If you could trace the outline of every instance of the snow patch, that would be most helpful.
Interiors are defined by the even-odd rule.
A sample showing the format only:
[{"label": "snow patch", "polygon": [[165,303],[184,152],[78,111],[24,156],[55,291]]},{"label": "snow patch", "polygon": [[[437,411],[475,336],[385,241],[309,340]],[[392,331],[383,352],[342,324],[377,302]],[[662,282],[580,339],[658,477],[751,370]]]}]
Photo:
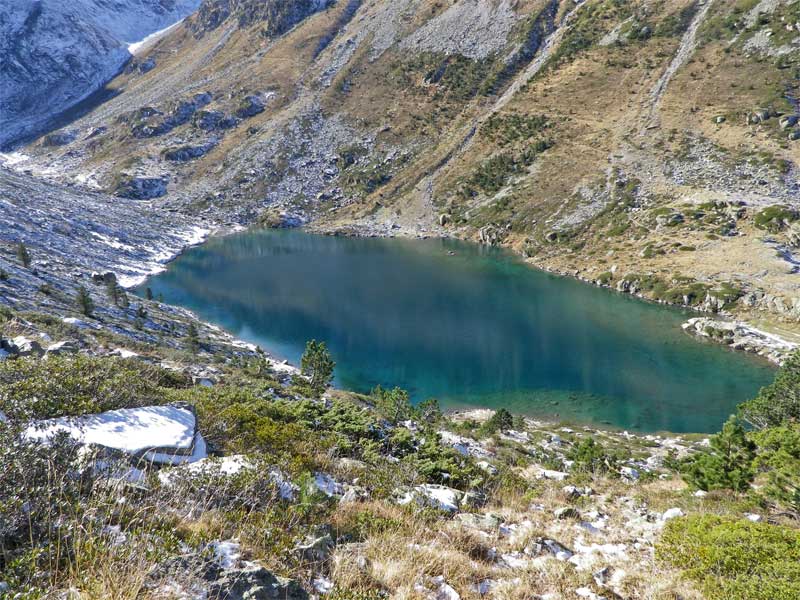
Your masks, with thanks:
[{"label": "snow patch", "polygon": [[28,439],[46,442],[54,436],[63,432],[82,444],[92,444],[134,455],[142,453],[144,458],[156,463],[177,464],[196,461],[206,457],[206,445],[201,435],[196,430],[196,417],[190,409],[167,405],[128,409],[122,409],[77,417],[64,417],[36,422],[27,428],[25,435]]},{"label": "snow patch", "polygon": [[152,42],[156,41],[176,28],[182,23],[184,19],[180,19],[180,20],[166,27],[147,36],[140,41],[129,44],[127,48],[129,53],[135,56],[146,46]]}]

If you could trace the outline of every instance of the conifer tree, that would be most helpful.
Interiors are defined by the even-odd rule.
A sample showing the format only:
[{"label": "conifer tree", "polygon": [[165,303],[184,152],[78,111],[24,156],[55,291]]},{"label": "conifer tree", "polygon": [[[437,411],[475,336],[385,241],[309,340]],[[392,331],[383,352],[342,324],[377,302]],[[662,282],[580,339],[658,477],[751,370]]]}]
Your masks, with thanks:
[{"label": "conifer tree", "polygon": [[94,304],[89,292],[85,286],[81,285],[78,290],[76,297],[76,302],[82,314],[86,316],[91,317],[94,310]]}]

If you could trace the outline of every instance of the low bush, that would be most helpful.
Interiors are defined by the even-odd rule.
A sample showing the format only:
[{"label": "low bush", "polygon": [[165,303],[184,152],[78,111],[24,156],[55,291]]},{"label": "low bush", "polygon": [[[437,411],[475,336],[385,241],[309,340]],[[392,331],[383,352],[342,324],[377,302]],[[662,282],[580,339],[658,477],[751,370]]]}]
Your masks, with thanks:
[{"label": "low bush", "polygon": [[721,432],[711,437],[709,450],[692,456],[682,465],[683,477],[692,485],[702,490],[729,489],[741,492],[748,490],[755,474],[754,465],[756,446],[748,437],[740,421],[732,416],[723,426]]},{"label": "low bush", "polygon": [[700,583],[708,600],[794,600],[800,597],[800,531],[763,523],[754,523],[747,520],[735,520],[712,515],[692,515],[668,521],[656,550],[656,555],[659,560],[684,571],[687,577]]},{"label": "low bush", "polygon": [[742,418],[754,427],[760,429],[780,426],[787,422],[800,422],[800,353],[794,352],[785,362],[775,378],[773,383],[761,389],[755,398],[740,405],[739,412]]},{"label": "low bush", "polygon": [[147,363],[116,358],[99,358],[78,355],[70,357],[51,356],[46,360],[27,358],[0,362],[0,409],[11,419],[46,418],[77,415],[121,408],[160,404],[164,403],[164,388],[186,387],[190,383],[185,376]]}]

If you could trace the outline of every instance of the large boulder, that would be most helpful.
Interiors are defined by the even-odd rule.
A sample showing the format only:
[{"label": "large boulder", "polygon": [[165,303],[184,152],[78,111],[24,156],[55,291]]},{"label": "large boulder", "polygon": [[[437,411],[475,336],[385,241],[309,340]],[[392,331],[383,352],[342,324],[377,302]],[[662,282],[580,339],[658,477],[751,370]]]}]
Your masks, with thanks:
[{"label": "large boulder", "polygon": [[265,568],[255,564],[249,564],[242,568],[226,570],[218,579],[209,585],[208,600],[307,600],[308,594],[296,581],[277,577]]},{"label": "large boulder", "polygon": [[39,342],[23,336],[18,336],[11,341],[16,350],[14,353],[20,356],[41,356],[45,353]]},{"label": "large boulder", "polygon": [[244,99],[236,112],[236,116],[243,119],[249,118],[261,113],[265,110],[265,105],[262,99],[257,96],[251,95],[244,98]]},{"label": "large boulder", "polygon": [[160,464],[179,464],[199,461],[207,456],[206,443],[197,428],[197,420],[193,407],[183,404],[166,405],[114,410],[96,414],[50,419],[33,423],[26,432],[27,438],[46,441],[60,433],[65,433],[82,444],[99,448],[146,462]]}]

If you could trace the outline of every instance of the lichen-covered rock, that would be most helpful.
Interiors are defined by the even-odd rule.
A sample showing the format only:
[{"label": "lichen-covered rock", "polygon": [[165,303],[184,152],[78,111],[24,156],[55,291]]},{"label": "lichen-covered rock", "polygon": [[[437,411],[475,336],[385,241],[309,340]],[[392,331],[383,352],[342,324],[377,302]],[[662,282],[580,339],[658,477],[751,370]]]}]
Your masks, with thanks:
[{"label": "lichen-covered rock", "polygon": [[306,600],[309,596],[296,581],[277,577],[265,568],[255,564],[250,564],[242,568],[226,570],[218,579],[209,585],[209,599],[221,600]]},{"label": "lichen-covered rock", "polygon": [[77,137],[77,132],[73,131],[67,132],[54,132],[43,137],[41,144],[44,147],[56,147],[68,145],[74,141]]},{"label": "lichen-covered rock", "polygon": [[205,155],[215,146],[210,143],[196,146],[187,145],[169,149],[164,152],[164,158],[169,161],[174,162],[185,162],[199,158]]},{"label": "lichen-covered rock", "polygon": [[125,198],[134,199],[150,199],[160,197],[166,194],[167,190],[167,181],[165,178],[151,177],[133,177],[122,179],[116,186],[114,190],[115,195]]},{"label": "lichen-covered rock", "polygon": [[237,117],[244,119],[249,118],[261,113],[265,110],[265,105],[262,99],[257,96],[252,95],[245,97],[241,104],[235,113]]}]

